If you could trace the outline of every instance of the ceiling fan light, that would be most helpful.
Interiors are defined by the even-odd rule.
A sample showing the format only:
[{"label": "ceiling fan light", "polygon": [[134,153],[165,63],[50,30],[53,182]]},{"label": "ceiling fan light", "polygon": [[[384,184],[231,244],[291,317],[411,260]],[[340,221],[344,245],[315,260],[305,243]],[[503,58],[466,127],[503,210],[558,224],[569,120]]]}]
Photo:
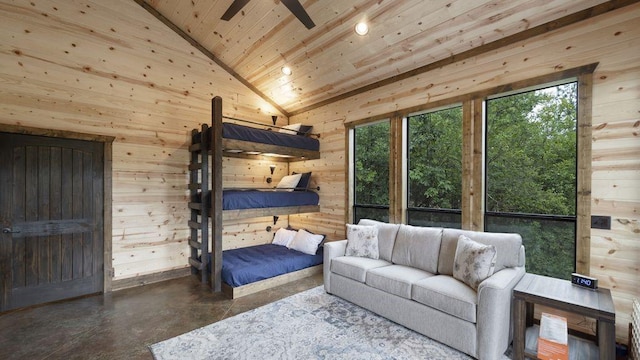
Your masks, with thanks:
[{"label": "ceiling fan light", "polygon": [[283,74],[288,76],[292,74],[292,70],[291,68],[287,66],[283,66],[281,69],[281,71]]},{"label": "ceiling fan light", "polygon": [[360,22],[355,25],[355,31],[358,35],[363,36],[367,34],[369,30],[368,24],[364,22]]}]

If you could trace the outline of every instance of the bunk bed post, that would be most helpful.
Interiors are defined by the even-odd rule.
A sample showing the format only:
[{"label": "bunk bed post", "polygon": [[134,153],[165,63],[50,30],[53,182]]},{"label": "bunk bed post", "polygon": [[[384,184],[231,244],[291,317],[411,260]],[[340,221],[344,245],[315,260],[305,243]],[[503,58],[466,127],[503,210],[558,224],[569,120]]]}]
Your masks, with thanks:
[{"label": "bunk bed post", "polygon": [[223,195],[222,173],[222,98],[217,96],[212,99],[212,118],[210,147],[212,154],[211,185],[211,208],[212,230],[212,243],[211,272],[212,290],[216,292],[220,292],[222,288],[222,227],[223,212],[222,193]]}]

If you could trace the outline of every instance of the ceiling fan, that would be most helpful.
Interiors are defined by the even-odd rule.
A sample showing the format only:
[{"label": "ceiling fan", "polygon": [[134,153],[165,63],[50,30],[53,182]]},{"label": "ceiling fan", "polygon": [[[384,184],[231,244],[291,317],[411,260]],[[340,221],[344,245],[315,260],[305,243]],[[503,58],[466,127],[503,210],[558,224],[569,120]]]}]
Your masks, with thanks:
[{"label": "ceiling fan", "polygon": [[[280,0],[308,29],[310,29],[316,26],[305,10],[301,4],[299,0]],[[233,2],[221,18],[223,20],[228,21],[240,11],[250,0],[234,0]]]}]

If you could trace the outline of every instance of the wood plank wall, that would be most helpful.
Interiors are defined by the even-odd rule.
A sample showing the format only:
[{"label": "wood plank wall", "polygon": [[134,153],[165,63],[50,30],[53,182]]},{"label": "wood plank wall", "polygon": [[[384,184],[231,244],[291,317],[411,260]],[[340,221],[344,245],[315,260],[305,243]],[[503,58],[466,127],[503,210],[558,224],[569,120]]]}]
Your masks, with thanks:
[{"label": "wood plank wall", "polygon": [[[315,231],[328,234],[331,239],[344,238],[344,214],[345,160],[346,154],[344,124],[462,95],[481,90],[596,62],[600,63],[594,74],[592,128],[592,215],[612,215],[612,230],[591,230],[591,252],[590,265],[591,275],[600,278],[600,286],[612,289],[616,310],[616,332],[618,341],[626,342],[632,299],[640,297],[640,53],[640,5],[636,4],[617,11],[480,56],[456,63],[292,117],[291,122],[311,123],[322,135],[322,158],[310,163],[321,189],[321,214],[312,217],[296,216],[291,218],[292,226],[307,226]],[[584,319],[572,318],[573,326],[589,332],[594,329],[593,324],[580,325]]]},{"label": "wood plank wall", "polygon": [[[0,123],[114,136],[113,151],[113,239],[113,255],[114,280],[136,285],[135,276],[157,274],[186,267],[188,246],[187,171],[189,156],[187,149],[190,130],[210,121],[210,98],[218,94],[224,98],[224,115],[271,123],[271,115],[279,115],[278,125],[287,124],[287,120],[270,105],[200,53],[133,1],[123,0],[73,2],[63,0],[37,1],[0,1]],[[225,248],[236,247],[270,241],[272,234],[265,231],[266,226],[274,224],[271,217],[229,224],[224,233]],[[234,186],[249,186],[264,181],[269,172],[268,163],[245,163],[240,160],[225,160],[224,179]],[[288,172],[285,164],[276,168],[275,181]],[[285,218],[278,222],[279,226],[287,223]]]}]

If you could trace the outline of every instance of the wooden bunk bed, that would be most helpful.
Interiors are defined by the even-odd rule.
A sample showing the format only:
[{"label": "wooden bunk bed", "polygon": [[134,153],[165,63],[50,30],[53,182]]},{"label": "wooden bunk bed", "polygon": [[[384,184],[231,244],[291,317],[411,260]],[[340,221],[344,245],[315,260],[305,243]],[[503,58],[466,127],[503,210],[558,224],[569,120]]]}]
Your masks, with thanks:
[{"label": "wooden bunk bed", "polygon": [[[222,99],[216,96],[212,100],[212,125],[203,124],[200,130],[194,129],[191,134],[192,142],[189,148],[191,155],[189,167],[190,175],[189,189],[190,193],[189,207],[191,211],[191,217],[188,223],[190,230],[190,239],[189,244],[191,249],[189,258],[192,274],[200,274],[202,284],[211,282],[212,290],[218,292],[222,290],[233,298],[249,294],[317,273],[322,272],[322,264],[291,273],[285,274],[238,287],[230,287],[222,281],[222,234],[223,220],[234,220],[258,217],[284,215],[315,212],[319,212],[319,205],[299,205],[227,210],[223,210],[223,196],[222,165],[223,157],[235,157],[261,160],[267,158],[271,161],[286,162],[316,159],[320,157],[319,150],[287,146],[260,138],[256,141],[246,140],[223,136],[224,119],[253,123],[249,121],[222,116]],[[211,249],[208,249],[209,237],[209,219],[211,219]],[[276,137],[275,131],[269,131],[260,136]],[[211,268],[211,274],[206,270]]]}]

